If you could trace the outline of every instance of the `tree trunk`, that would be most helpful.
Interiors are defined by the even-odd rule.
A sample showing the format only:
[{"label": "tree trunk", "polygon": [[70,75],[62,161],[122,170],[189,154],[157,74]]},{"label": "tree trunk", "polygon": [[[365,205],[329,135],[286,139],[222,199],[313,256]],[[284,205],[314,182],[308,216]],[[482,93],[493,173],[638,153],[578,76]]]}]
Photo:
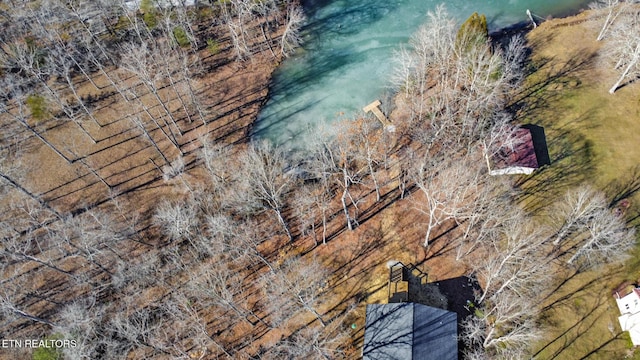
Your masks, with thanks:
[{"label": "tree trunk", "polygon": [[186,55],[184,56],[182,70],[183,68],[183,78],[187,85],[189,92],[190,97],[192,102],[196,108],[199,116],[205,126],[207,125],[206,118],[203,110],[199,100],[197,97],[195,90],[192,85],[190,75],[188,64],[186,62]]},{"label": "tree trunk", "polygon": [[67,157],[59,150],[52,144],[48,141],[24,120],[17,118],[19,117],[14,117],[17,121],[30,131],[39,139],[44,143],[58,155],[65,160],[70,165],[73,161]]},{"label": "tree trunk", "polygon": [[326,245],[327,227],[327,223],[326,210],[323,206],[322,213],[322,241],[323,245]]},{"label": "tree trunk", "polygon": [[[145,136],[151,143],[154,147],[158,153],[163,159],[165,161],[165,165],[170,165],[170,161],[169,161],[161,150],[158,145],[151,136],[151,135],[147,130],[139,117],[135,117],[134,119],[132,116],[132,122],[142,131]],[[152,159],[150,159],[154,165],[155,165],[155,161],[154,163]],[[162,174],[162,171],[159,167],[158,169]]]},{"label": "tree trunk", "polygon": [[353,230],[352,223],[348,210],[348,208],[346,202],[347,192],[347,188],[345,188],[341,197],[341,202],[343,207],[343,211],[345,215],[346,219],[347,227],[349,230]]},{"label": "tree trunk", "polygon": [[434,221],[435,213],[435,209],[430,209],[429,214],[429,219],[428,226],[424,239],[424,243],[423,245],[425,248],[429,246],[430,236],[431,233],[433,228],[437,225],[437,221],[435,224]]},{"label": "tree trunk", "polygon": [[113,188],[104,178],[97,173],[96,169],[89,165],[84,159],[85,158],[80,158],[80,162],[100,181],[106,186],[108,190],[112,190]]},{"label": "tree trunk", "polygon": [[278,220],[287,234],[290,243],[294,242],[293,241],[293,237],[290,230],[288,225],[284,219],[282,215],[281,210],[278,208],[273,208],[273,209],[277,216]]},{"label": "tree trunk", "polygon": [[0,178],[4,179],[15,188],[17,189],[29,197],[37,202],[42,206],[48,210],[52,211],[56,216],[61,217],[61,214],[50,206],[43,200],[16,182],[5,174],[0,173]]},{"label": "tree trunk", "polygon": [[380,189],[377,179],[375,175],[374,170],[372,164],[372,160],[368,158],[368,164],[370,175],[374,184],[376,195],[376,202],[379,202],[381,198]]},{"label": "tree trunk", "polygon": [[587,243],[589,244],[586,244],[577,250],[566,263],[572,265],[576,259],[577,260],[583,254],[583,250],[586,246],[590,245],[591,242]]},{"label": "tree trunk", "polygon": [[429,224],[429,225],[424,238],[424,242],[423,245],[425,248],[429,246],[430,235],[432,227],[431,228],[431,224]]},{"label": "tree trunk", "polygon": [[56,325],[46,320],[36,316],[27,313],[12,306],[11,310],[18,315],[24,318],[41,323],[54,327]]},{"label": "tree trunk", "polygon": [[612,14],[613,10],[614,9],[610,8],[609,12],[601,29],[597,37],[596,41],[600,41],[603,39],[606,32],[609,26],[609,24]]},{"label": "tree trunk", "polygon": [[610,94],[614,94],[614,93],[618,88],[622,82],[626,77],[632,68],[636,65],[637,59],[634,59],[634,61],[630,61],[624,71],[614,85],[613,85],[609,91]]},{"label": "tree trunk", "polygon": [[309,311],[314,314],[317,319],[318,319],[322,326],[322,327],[326,327],[326,324],[322,318],[322,317],[313,307],[305,305],[304,307]]}]

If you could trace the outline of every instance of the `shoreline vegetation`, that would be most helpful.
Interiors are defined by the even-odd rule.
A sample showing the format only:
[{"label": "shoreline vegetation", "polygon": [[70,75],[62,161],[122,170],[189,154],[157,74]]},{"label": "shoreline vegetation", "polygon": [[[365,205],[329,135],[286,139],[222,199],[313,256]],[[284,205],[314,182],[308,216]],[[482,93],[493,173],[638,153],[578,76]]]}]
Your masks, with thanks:
[{"label": "shoreline vegetation", "polygon": [[[0,348],[0,358],[77,359],[81,358],[357,359],[362,356],[367,304],[388,302],[389,264],[404,263],[413,282],[406,292],[409,300],[457,312],[460,356],[471,358],[618,358],[635,355],[627,334],[620,331],[611,290],[640,278],[636,227],[640,221],[640,171],[636,134],[640,133],[640,83],[630,81],[611,96],[607,91],[617,74],[599,54],[604,42],[596,42],[600,17],[593,11],[546,21],[531,31],[513,26],[488,35],[485,16],[474,14],[462,27],[449,17],[443,5],[434,10],[398,57],[404,60],[393,78],[398,90],[390,129],[371,117],[335,124],[333,137],[316,136],[309,144],[310,155],[298,160],[267,142],[251,142],[249,131],[268,95],[269,79],[276,66],[299,42],[297,30],[303,19],[296,2],[229,0],[188,10],[178,7],[166,10],[141,0],[139,13],[111,7],[100,23],[77,21],[96,8],[73,8],[75,3],[47,0],[51,7],[0,8],[20,15],[21,24],[3,19],[14,30],[1,46],[0,76],[7,91],[0,104],[0,208],[0,336],[5,341],[28,339],[69,344],[57,349]],[[485,161],[519,144],[516,134],[523,123],[543,126],[552,163],[527,176],[489,177]],[[524,36],[509,43],[514,32]]]}]

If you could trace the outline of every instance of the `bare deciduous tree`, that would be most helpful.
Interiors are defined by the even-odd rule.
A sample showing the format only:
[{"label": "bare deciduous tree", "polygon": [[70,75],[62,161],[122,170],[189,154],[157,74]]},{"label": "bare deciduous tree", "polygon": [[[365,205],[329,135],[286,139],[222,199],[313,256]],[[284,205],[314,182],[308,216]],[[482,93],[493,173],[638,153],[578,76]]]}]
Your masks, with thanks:
[{"label": "bare deciduous tree", "polygon": [[[174,144],[179,148],[177,139],[174,133],[174,128],[178,135],[182,136],[182,129],[177,125],[177,120],[173,113],[168,107],[169,99],[163,99],[161,95],[162,84],[161,83],[165,76],[162,58],[166,55],[163,50],[167,45],[161,42],[153,43],[143,42],[142,44],[128,43],[122,45],[122,50],[121,67],[138,78],[144,86],[153,97],[156,103],[162,110],[163,115],[168,119],[167,124],[167,128],[171,134]],[[148,107],[148,105],[143,103],[142,94],[138,92],[135,96],[141,101],[141,106]],[[135,86],[130,89],[135,93]]]},{"label": "bare deciduous tree", "polygon": [[[316,232],[316,220],[322,213],[323,208],[321,203],[318,202],[319,198],[318,197],[322,190],[319,186],[304,186],[301,188],[296,190],[295,200],[293,205],[296,218],[297,218],[299,231],[302,236],[311,235],[317,247],[318,244],[318,238]],[[322,243],[325,243],[324,238]]]},{"label": "bare deciduous tree", "polygon": [[511,207],[503,211],[504,217],[500,221],[499,230],[487,239],[479,251],[481,255],[476,258],[471,266],[484,286],[481,294],[478,298],[478,303],[483,303],[488,296],[495,297],[507,290],[519,296],[533,300],[540,291],[540,286],[544,287],[552,275],[548,270],[549,262],[544,246],[546,238],[539,232],[535,230],[531,220],[515,207]]},{"label": "bare deciduous tree", "polygon": [[60,318],[53,330],[67,339],[76,341],[76,346],[65,347],[62,349],[65,359],[74,360],[78,360],[98,357],[97,350],[98,349],[101,335],[99,327],[104,315],[104,308],[97,304],[95,298],[86,298],[88,299],[76,300],[64,307],[59,313]]},{"label": "bare deciduous tree", "polygon": [[557,202],[552,208],[549,213],[550,218],[554,229],[553,240],[553,245],[557,246],[567,241],[577,232],[581,230],[596,213],[607,208],[607,203],[604,195],[588,185],[584,185],[578,188],[568,191],[565,195],[563,201]]},{"label": "bare deciduous tree", "polygon": [[412,198],[415,208],[428,217],[423,246],[428,246],[433,231],[448,220],[461,220],[466,216],[464,208],[473,202],[470,198],[474,196],[480,178],[479,165],[477,161],[473,162],[465,158],[450,159],[450,161],[445,161],[443,157],[429,154],[420,159],[416,159],[413,179],[419,191],[420,197],[416,193]]},{"label": "bare deciduous tree", "polygon": [[495,236],[501,225],[504,219],[510,217],[504,213],[511,208],[510,204],[511,200],[508,196],[506,181],[502,182],[500,179],[490,178],[490,180],[479,184],[467,200],[457,217],[457,221],[462,229],[464,233],[454,240],[457,247],[456,252],[456,260],[460,260],[485,244],[491,238]]},{"label": "bare deciduous tree", "polygon": [[237,61],[243,61],[252,55],[250,44],[252,37],[250,33],[250,23],[254,18],[252,9],[255,3],[245,0],[232,0],[220,4],[223,20],[229,31]]},{"label": "bare deciduous tree", "polygon": [[286,57],[290,55],[293,50],[301,44],[302,40],[300,36],[300,28],[305,20],[304,11],[298,6],[290,6],[287,10],[285,27],[281,36],[280,49],[282,55]]},{"label": "bare deciduous tree", "polygon": [[207,355],[207,349],[211,344],[225,355],[231,357],[231,355],[224,345],[217,341],[214,337],[210,336],[207,330],[207,321],[197,310],[193,303],[193,301],[181,293],[174,293],[171,299],[169,299],[162,304],[163,311],[167,316],[167,320],[171,323],[171,327],[159,327],[154,334],[154,341],[171,353],[173,358],[203,358]]},{"label": "bare deciduous tree", "polygon": [[285,173],[288,164],[282,149],[276,148],[266,142],[253,145],[239,156],[240,167],[235,175],[237,184],[235,195],[239,205],[250,211],[257,209],[267,209],[273,211],[279,223],[290,241],[294,240],[287,221],[284,217],[283,211],[288,193],[295,183],[296,179],[294,175]]},{"label": "bare deciduous tree", "polygon": [[156,347],[157,343],[154,340],[154,334],[159,327],[163,327],[163,316],[155,312],[154,308],[148,307],[146,308],[117,311],[106,326],[107,330],[111,332],[111,336],[122,339],[115,344],[118,348],[110,349],[121,356],[118,357],[125,357],[132,349],[146,349],[155,350],[166,354],[166,350]]},{"label": "bare deciduous tree", "polygon": [[610,30],[610,35],[605,46],[605,50],[606,56],[613,65],[615,70],[619,71],[620,75],[609,91],[610,94],[614,94],[625,80],[634,81],[640,74],[640,10],[634,10],[626,13],[619,18]]},{"label": "bare deciduous tree", "polygon": [[323,239],[324,244],[326,241],[328,216],[331,206],[331,201],[335,193],[333,186],[333,177],[336,171],[333,153],[328,143],[317,138],[318,141],[311,146],[311,153],[310,158],[303,166],[304,171],[306,171],[318,180],[319,188],[316,197],[316,202],[322,213]]},{"label": "bare deciduous tree", "polygon": [[629,252],[636,243],[635,230],[626,228],[626,224],[620,217],[615,215],[612,211],[599,212],[598,216],[588,223],[585,230],[586,234],[575,234],[580,238],[580,245],[574,245],[575,251],[571,257],[567,260],[567,264],[576,264],[582,267],[591,267],[605,263],[620,263],[630,257]]},{"label": "bare deciduous tree", "polygon": [[380,201],[381,196],[380,187],[381,189],[380,178],[378,167],[384,162],[386,149],[383,142],[391,140],[385,136],[385,131],[381,127],[379,121],[369,118],[364,118],[352,123],[352,130],[354,133],[352,139],[354,149],[356,152],[358,161],[366,165],[367,169],[367,178],[372,182],[376,195],[376,201]]},{"label": "bare deciduous tree", "polygon": [[161,228],[165,234],[174,240],[187,240],[191,241],[195,236],[197,232],[198,220],[196,216],[196,209],[193,201],[188,200],[180,203],[173,203],[165,201],[158,206],[154,218],[155,224]]},{"label": "bare deciduous tree", "polygon": [[143,290],[153,285],[162,281],[163,274],[160,270],[160,260],[157,253],[150,253],[142,259],[117,259],[116,261],[111,279],[111,285],[120,292],[126,294],[136,294]]},{"label": "bare deciduous tree", "polygon": [[416,123],[415,127],[428,129],[424,135],[442,138],[440,133],[444,132],[453,138],[477,140],[482,130],[488,128],[488,120],[505,105],[509,98],[509,91],[515,87],[521,78],[521,64],[524,52],[524,42],[517,38],[512,40],[504,51],[491,45],[482,34],[463,29],[458,32],[455,23],[442,5],[428,15],[428,22],[413,35],[410,41],[411,51],[402,50],[398,58],[400,63],[394,80],[404,91],[405,96],[403,102],[407,103],[412,115],[408,117],[410,121],[422,120]]},{"label": "bare deciduous tree", "polygon": [[532,343],[541,337],[542,333],[536,323],[537,311],[530,299],[506,292],[493,297],[487,301],[487,306],[482,307],[477,311],[463,320],[462,325],[463,338],[466,344],[467,350],[476,358],[482,358],[488,355],[489,358],[521,358],[525,356]]},{"label": "bare deciduous tree", "polygon": [[222,258],[217,258],[219,259],[214,266],[209,266],[201,268],[198,272],[193,274],[187,285],[190,294],[198,298],[201,303],[207,306],[217,306],[231,311],[236,318],[229,323],[234,323],[238,321],[246,321],[250,326],[255,326],[257,321],[254,319],[260,319],[251,309],[248,299],[246,284],[243,281],[243,277],[241,271],[233,265],[234,259],[223,260]]},{"label": "bare deciduous tree", "polygon": [[632,0],[626,0],[628,1],[620,0],[596,0],[589,4],[589,9],[602,10],[606,11],[606,16],[601,28],[595,41],[600,41],[604,39],[607,33],[612,26],[615,22],[618,17],[623,13],[628,10],[630,4],[636,1]]},{"label": "bare deciduous tree", "polygon": [[311,326],[305,327],[291,336],[291,338],[278,342],[267,354],[267,359],[297,358],[298,359],[323,360],[344,358],[346,355],[343,348],[346,341],[349,337],[349,334],[345,332],[343,323],[346,314],[327,323],[325,327]]},{"label": "bare deciduous tree", "polygon": [[236,158],[230,147],[220,145],[212,141],[206,137],[200,139],[202,146],[198,154],[209,176],[208,180],[211,185],[209,192],[212,197],[210,202],[216,208],[221,208],[226,207],[231,201],[232,196],[233,166],[229,166],[230,160]]},{"label": "bare deciduous tree", "polygon": [[279,325],[303,310],[311,312],[323,327],[327,324],[318,310],[318,306],[321,300],[320,295],[323,285],[327,280],[328,274],[324,267],[315,259],[309,261],[301,258],[294,258],[285,262],[281,267],[269,272],[262,277],[261,282],[265,297],[264,300],[275,325]]},{"label": "bare deciduous tree", "polygon": [[309,164],[310,172],[315,174],[320,180],[323,187],[327,193],[335,193],[337,189],[341,190],[340,200],[347,228],[352,231],[357,224],[359,199],[353,192],[355,187],[362,183],[363,179],[367,172],[367,165],[361,163],[352,136],[352,130],[349,124],[340,124],[318,138],[313,146],[313,158]]},{"label": "bare deciduous tree", "polygon": [[566,192],[565,198],[551,209],[551,217],[555,226],[553,230],[553,243],[557,248],[558,256],[563,258],[568,257],[566,261],[569,264],[587,268],[605,263],[620,262],[629,256],[628,251],[635,245],[635,231],[627,228],[623,218],[610,209],[604,194],[586,185]]}]

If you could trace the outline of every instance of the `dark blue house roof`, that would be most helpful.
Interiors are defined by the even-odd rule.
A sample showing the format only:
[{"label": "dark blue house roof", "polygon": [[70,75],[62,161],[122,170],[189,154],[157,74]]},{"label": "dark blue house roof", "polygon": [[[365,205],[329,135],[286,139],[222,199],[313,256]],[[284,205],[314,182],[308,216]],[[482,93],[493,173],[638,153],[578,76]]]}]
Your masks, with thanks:
[{"label": "dark blue house roof", "polygon": [[457,323],[457,317],[456,313],[424,305],[412,303],[394,303],[390,304],[367,304],[363,354],[363,360],[454,360],[458,360]]}]

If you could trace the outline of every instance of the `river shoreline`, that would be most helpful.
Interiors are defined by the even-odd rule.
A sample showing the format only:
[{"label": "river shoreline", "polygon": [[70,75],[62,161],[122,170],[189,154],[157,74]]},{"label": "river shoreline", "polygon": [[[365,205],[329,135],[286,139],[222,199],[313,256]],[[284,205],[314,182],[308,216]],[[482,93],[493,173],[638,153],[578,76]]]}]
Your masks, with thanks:
[{"label": "river shoreline", "polygon": [[[302,31],[306,41],[298,55],[282,62],[273,75],[270,83],[269,96],[252,127],[251,138],[256,139],[267,139],[278,145],[294,149],[305,147],[302,138],[312,129],[328,128],[331,123],[361,116],[361,107],[394,91],[392,84],[397,52],[406,45],[408,39],[427,19],[425,13],[434,9],[424,3],[396,4],[376,1],[368,2],[357,1],[353,3],[317,1],[302,2],[310,20]],[[520,3],[514,7],[504,1],[495,4],[507,8],[503,12],[486,2],[478,4],[458,3],[453,1],[447,5],[452,11],[448,14],[460,22],[474,11],[487,14],[490,19],[489,27],[494,40],[501,37],[507,38],[531,30],[530,21],[517,21],[526,19],[525,5],[530,3],[534,12],[545,14],[550,12],[574,14],[586,7],[583,1],[575,1],[553,8],[548,1]]]}]

